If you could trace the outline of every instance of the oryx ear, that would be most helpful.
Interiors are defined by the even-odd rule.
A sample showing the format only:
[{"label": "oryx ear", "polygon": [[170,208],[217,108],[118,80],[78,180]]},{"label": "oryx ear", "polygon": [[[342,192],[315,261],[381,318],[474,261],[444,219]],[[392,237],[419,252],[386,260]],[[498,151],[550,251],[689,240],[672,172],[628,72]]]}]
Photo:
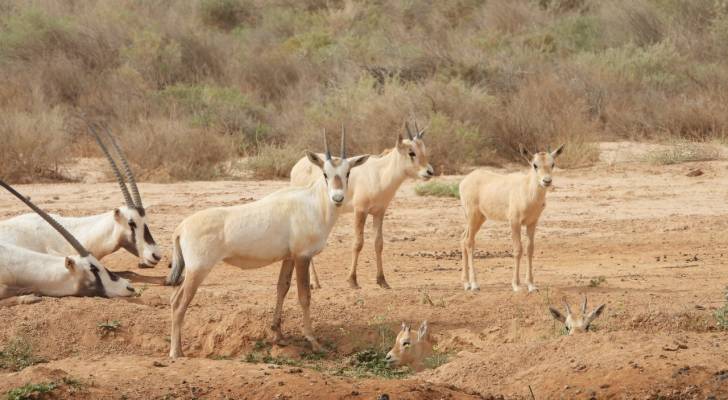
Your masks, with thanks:
[{"label": "oryx ear", "polygon": [[324,163],[324,162],[317,154],[307,150],[305,153],[310,162],[322,169],[323,169]]},{"label": "oryx ear", "polygon": [[349,158],[347,160],[350,166],[350,169],[357,167],[363,164],[367,161],[370,156],[371,155],[365,154],[367,155],[362,155]]},{"label": "oryx ear", "polygon": [[562,152],[564,147],[564,144],[563,144],[557,148],[557,149],[552,152],[551,151],[551,156],[554,158],[558,157]]},{"label": "oryx ear", "polygon": [[522,157],[530,164],[531,163],[533,159],[533,155],[522,145],[524,144],[519,144],[519,152]]},{"label": "oryx ear", "polygon": [[65,266],[69,272],[75,272],[76,266],[76,264],[74,260],[73,259],[69,257],[65,257]]},{"label": "oryx ear", "polygon": [[401,325],[401,331],[405,331],[407,330],[407,326],[405,322],[403,321]]},{"label": "oryx ear", "polygon": [[118,222],[123,222],[123,217],[119,208],[115,208],[117,209],[114,209],[114,219]]},{"label": "oryx ear", "polygon": [[397,137],[396,148],[403,148],[404,146],[404,142],[403,144],[404,138],[404,137],[402,133],[398,133]]},{"label": "oryx ear", "polygon": [[585,322],[588,324],[590,323],[601,315],[606,305],[605,304],[601,304],[596,308],[585,318]]},{"label": "oryx ear", "polygon": [[418,341],[422,340],[427,337],[428,333],[429,333],[429,329],[427,321],[423,321],[418,331]]},{"label": "oryx ear", "polygon": [[558,310],[551,306],[549,306],[549,310],[553,318],[563,323],[565,323],[566,319],[564,315]]}]

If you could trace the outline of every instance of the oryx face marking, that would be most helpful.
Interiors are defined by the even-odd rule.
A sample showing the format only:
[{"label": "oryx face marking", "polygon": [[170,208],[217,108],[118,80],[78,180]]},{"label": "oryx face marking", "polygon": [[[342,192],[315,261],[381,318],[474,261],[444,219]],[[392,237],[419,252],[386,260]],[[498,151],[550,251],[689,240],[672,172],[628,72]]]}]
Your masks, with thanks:
[{"label": "oryx face marking", "polygon": [[121,241],[120,246],[139,258],[139,267],[152,267],[156,265],[161,258],[158,247],[146,222],[145,213],[143,209],[125,207],[121,207],[114,211],[117,224],[121,232]]},{"label": "oryx face marking", "polygon": [[135,291],[130,281],[119,276],[103,267],[94,257],[89,255],[85,257],[68,257],[66,261],[66,266],[70,273],[75,275],[78,280],[78,289],[77,296],[82,297],[128,297],[134,295]]},{"label": "oryx face marking", "polygon": [[405,154],[410,165],[406,172],[410,177],[419,178],[426,181],[434,176],[434,169],[430,164],[428,160],[427,150],[424,141],[419,136],[411,140],[402,140],[400,151]]},{"label": "oryx face marking", "polygon": [[555,160],[561,153],[564,147],[562,144],[559,148],[552,152],[539,152],[531,156],[527,150],[523,149],[521,150],[524,157],[530,160],[530,165],[536,175],[539,185],[545,188],[551,186],[553,182],[552,177],[552,172],[555,167]]}]

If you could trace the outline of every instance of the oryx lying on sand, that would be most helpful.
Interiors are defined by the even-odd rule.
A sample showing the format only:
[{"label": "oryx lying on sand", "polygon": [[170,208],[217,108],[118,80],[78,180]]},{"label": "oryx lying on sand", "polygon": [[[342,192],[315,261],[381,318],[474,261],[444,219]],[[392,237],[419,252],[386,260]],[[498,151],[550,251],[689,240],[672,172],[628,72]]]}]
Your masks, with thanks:
[{"label": "oryx lying on sand", "polygon": [[40,300],[39,296],[63,297],[70,296],[126,297],[134,295],[135,291],[128,280],[121,278],[108,270],[66,230],[48,214],[41,210],[26,198],[1,180],[0,185],[17,197],[32,209],[54,230],[53,234],[68,242],[68,243],[79,255],[65,257],[41,253],[5,243],[0,242],[0,306],[29,303]]},{"label": "oryx lying on sand", "polygon": [[[162,257],[146,222],[146,214],[136,182],[126,159],[110,132],[105,129],[106,134],[119,156],[124,167],[131,190],[130,194],[123,177],[102,139],[95,128],[89,123],[90,129],[109,162],[120,186],[126,205],[102,214],[84,217],[64,217],[56,215],[51,215],[74,235],[93,256],[100,259],[122,248],[139,257],[139,267],[154,267]],[[46,223],[39,215],[33,213],[22,215],[0,222],[0,242],[21,247],[38,252],[59,255],[73,254],[73,248]]]},{"label": "oryx lying on sand", "polygon": [[427,321],[423,321],[416,335],[413,334],[411,327],[403,322],[392,349],[387,354],[385,359],[390,366],[399,366],[406,365],[417,371],[424,369],[426,359],[433,354],[433,348],[435,344],[430,334]]},{"label": "oryx lying on sand", "polygon": [[[363,238],[364,226],[368,215],[372,214],[376,233],[375,244],[377,271],[377,284],[384,288],[389,288],[383,272],[382,252],[383,248],[383,219],[389,205],[404,180],[408,178],[418,178],[427,180],[435,174],[429,162],[423,137],[425,129],[419,130],[415,123],[416,132],[413,136],[407,123],[405,123],[408,140],[399,135],[395,147],[384,152],[381,157],[373,157],[362,167],[351,172],[349,184],[350,201],[344,208],[346,212],[355,211],[354,236],[350,273],[348,279],[350,287],[359,288],[356,271],[359,255],[363,247],[364,237]],[[305,186],[318,179],[320,172],[303,157],[291,170],[291,183],[296,186]],[[312,262],[311,271],[316,288],[320,287],[316,271]]]},{"label": "oryx lying on sand", "polygon": [[528,240],[527,252],[528,266],[526,281],[529,292],[537,290],[533,280],[533,260],[535,230],[541,214],[545,207],[547,190],[552,185],[552,173],[555,166],[555,159],[562,153],[563,145],[552,152],[539,152],[532,155],[521,146],[521,155],[529,162],[529,170],[526,174],[518,173],[503,175],[480,169],[472,172],[463,179],[459,186],[461,201],[465,214],[466,224],[461,243],[463,261],[462,278],[464,290],[479,290],[473,263],[475,238],[483,223],[488,219],[499,221],[508,221],[511,228],[515,263],[513,271],[512,287],[515,292],[521,290],[519,272],[523,248],[521,242],[521,227],[526,225]]},{"label": "oryx lying on sand", "polygon": [[277,261],[282,261],[277,289],[277,300],[272,325],[276,341],[282,341],[281,316],[283,300],[288,291],[294,267],[296,271],[299,301],[303,312],[304,335],[316,351],[321,349],[313,334],[310,316],[309,264],[312,257],[323,249],[345,201],[350,170],[364,163],[370,157],[366,155],[347,158],[345,150],[345,133],[341,139],[341,158],[332,158],[323,132],[326,151],[323,159],[315,153],[307,152],[308,160],[324,173],[315,182],[304,188],[293,187],[280,190],[254,202],[238,206],[211,208],[196,213],[183,220],[174,232],[173,241],[172,270],[167,279],[167,284],[180,286],[174,292],[171,299],[172,319],[170,357],[182,357],[181,332],[185,313],[199,286],[215,264],[221,261],[245,269],[260,268]]}]

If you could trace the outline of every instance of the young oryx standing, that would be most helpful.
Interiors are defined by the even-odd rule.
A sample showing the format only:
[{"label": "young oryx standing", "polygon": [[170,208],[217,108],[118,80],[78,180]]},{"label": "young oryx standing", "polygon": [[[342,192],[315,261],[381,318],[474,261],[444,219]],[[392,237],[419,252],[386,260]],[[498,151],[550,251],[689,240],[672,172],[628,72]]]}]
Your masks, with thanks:
[{"label": "young oryx standing", "polygon": [[32,209],[78,252],[78,256],[63,257],[45,254],[0,242],[0,306],[32,303],[40,300],[39,296],[65,297],[70,296],[127,297],[135,294],[135,290],[127,280],[119,277],[102,266],[96,258],[92,255],[67,231],[51,217],[0,179],[0,185],[9,191]]},{"label": "young oryx standing", "polygon": [[585,294],[581,308],[581,317],[573,315],[570,307],[565,298],[563,301],[564,307],[566,311],[566,317],[560,311],[553,307],[549,306],[549,310],[554,319],[564,323],[569,335],[580,332],[588,332],[591,324],[595,319],[601,315],[605,307],[605,304],[601,304],[588,314],[587,311],[587,297]]},{"label": "young oryx standing", "polygon": [[[324,132],[325,160],[311,152],[306,152],[309,161],[320,169],[323,173],[316,182],[305,188],[286,188],[273,193],[260,200],[239,206],[214,208],[200,211],[184,220],[174,231],[172,269],[166,281],[170,285],[182,285],[176,289],[171,298],[172,320],[170,357],[182,356],[181,339],[181,330],[185,313],[198,287],[217,262],[221,261],[245,269],[260,268],[277,261],[282,261],[277,288],[277,300],[272,325],[276,342],[282,341],[281,324],[282,304],[290,286],[291,277],[295,266],[299,300],[303,313],[304,335],[316,351],[321,349],[313,334],[310,317],[309,265],[311,258],[322,250],[344,204],[347,191],[349,171],[365,162],[369,155],[346,158],[345,147],[345,135],[342,131],[341,146],[341,158],[332,159]],[[186,271],[183,280],[182,271]]]},{"label": "young oryx standing", "polygon": [[[364,167],[352,171],[349,184],[351,202],[345,206],[346,211],[355,211],[354,238],[352,260],[348,282],[352,288],[359,288],[356,271],[359,255],[363,247],[363,235],[364,227],[368,214],[372,215],[376,232],[375,245],[377,269],[377,284],[384,288],[390,288],[384,276],[382,263],[383,240],[382,228],[384,216],[389,205],[404,180],[409,177],[427,180],[434,175],[433,167],[428,163],[427,151],[423,140],[424,130],[419,130],[415,123],[416,135],[412,134],[409,125],[405,123],[408,139],[404,139],[400,133],[395,147],[386,151],[382,157],[372,157]],[[318,178],[318,171],[304,159],[298,161],[291,171],[291,183],[296,186],[306,186]],[[317,274],[312,262],[311,269],[316,288],[320,288]]]},{"label": "young oryx standing", "polygon": [[[122,162],[131,188],[131,195],[114,160],[94,127],[89,124],[90,129],[109,162],[120,186],[127,206],[102,214],[85,217],[63,217],[55,215],[52,216],[68,229],[98,260],[122,247],[139,258],[139,268],[154,267],[161,258],[159,251],[146,222],[145,211],[137,185],[126,158],[109,131],[105,131]],[[21,247],[38,252],[60,255],[73,254],[73,248],[36,214],[25,214],[0,222],[0,242]]]},{"label": "young oryx standing", "polygon": [[547,191],[552,183],[552,175],[556,157],[560,155],[564,145],[552,152],[539,152],[533,155],[522,147],[520,151],[524,158],[529,161],[530,169],[527,174],[517,173],[502,175],[482,170],[475,170],[465,177],[459,186],[461,202],[465,212],[466,225],[462,238],[461,247],[463,260],[462,279],[465,290],[478,290],[473,260],[475,237],[485,220],[509,221],[511,227],[515,262],[512,285],[514,291],[520,291],[519,269],[523,250],[521,242],[521,227],[526,225],[528,240],[527,252],[528,260],[528,269],[526,281],[529,292],[537,290],[534,284],[532,263],[535,231],[539,218],[546,204],[545,199]]}]

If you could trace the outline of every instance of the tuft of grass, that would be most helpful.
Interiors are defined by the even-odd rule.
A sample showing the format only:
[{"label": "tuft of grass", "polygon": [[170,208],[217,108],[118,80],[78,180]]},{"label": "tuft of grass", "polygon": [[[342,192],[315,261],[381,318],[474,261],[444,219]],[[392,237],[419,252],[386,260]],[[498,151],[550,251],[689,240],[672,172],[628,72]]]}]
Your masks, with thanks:
[{"label": "tuft of grass", "polygon": [[599,277],[591,279],[590,279],[589,283],[589,287],[598,287],[602,284],[606,282],[606,278],[603,276],[599,276]]},{"label": "tuft of grass", "polygon": [[257,154],[249,159],[247,164],[257,179],[280,179],[288,177],[291,169],[300,158],[301,154],[281,146],[271,145],[264,145],[259,149]]},{"label": "tuft of grass", "polygon": [[430,181],[432,182],[422,183],[415,186],[415,193],[420,196],[450,197],[456,198],[460,199],[459,190],[459,183],[450,183],[438,181]]},{"label": "tuft of grass", "polygon": [[19,371],[27,367],[47,361],[35,355],[33,347],[25,338],[18,337],[9,341],[1,351],[0,349],[0,369],[7,369],[13,371]]},{"label": "tuft of grass", "polygon": [[97,324],[97,327],[101,336],[104,337],[112,333],[115,333],[119,331],[121,327],[120,321],[116,320],[107,321],[103,322]]},{"label": "tuft of grass", "polygon": [[719,308],[714,312],[714,316],[716,321],[717,327],[722,330],[728,330],[728,287],[726,287],[726,302],[723,306]]},{"label": "tuft of grass", "polygon": [[58,387],[58,384],[53,382],[49,382],[45,383],[30,383],[20,387],[11,390],[7,392],[6,397],[7,400],[31,400],[41,398],[42,395],[51,392]]},{"label": "tuft of grass", "polygon": [[359,378],[370,377],[379,377],[389,379],[400,379],[408,375],[412,372],[408,367],[395,368],[397,369],[390,368],[385,359],[387,352],[376,349],[366,349],[356,353],[350,357],[348,366],[339,370],[338,374]]},{"label": "tuft of grass", "polygon": [[645,155],[645,160],[653,164],[660,165],[670,165],[688,162],[705,161],[717,160],[722,158],[720,150],[713,146],[707,144],[684,142],[671,146],[669,149],[653,151]]},{"label": "tuft of grass", "polygon": [[440,352],[435,349],[432,355],[431,355],[424,360],[424,364],[426,368],[431,369],[435,369],[445,364],[449,361],[449,354],[447,353]]}]

